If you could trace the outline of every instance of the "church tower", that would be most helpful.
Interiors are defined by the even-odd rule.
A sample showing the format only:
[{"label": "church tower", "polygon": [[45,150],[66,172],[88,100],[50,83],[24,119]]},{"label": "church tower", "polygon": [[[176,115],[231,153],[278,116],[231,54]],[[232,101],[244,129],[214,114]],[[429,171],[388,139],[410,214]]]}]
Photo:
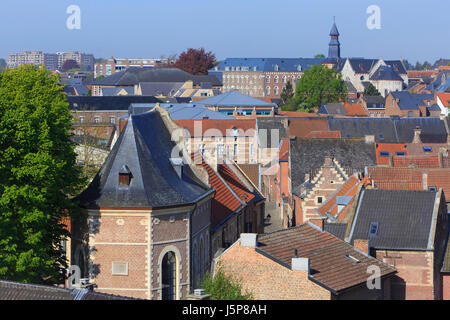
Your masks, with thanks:
[{"label": "church tower", "polygon": [[335,20],[334,20],[332,28],[330,32],[330,35],[331,39],[329,45],[328,59],[329,58],[340,58],[340,50],[339,33],[336,25]]}]

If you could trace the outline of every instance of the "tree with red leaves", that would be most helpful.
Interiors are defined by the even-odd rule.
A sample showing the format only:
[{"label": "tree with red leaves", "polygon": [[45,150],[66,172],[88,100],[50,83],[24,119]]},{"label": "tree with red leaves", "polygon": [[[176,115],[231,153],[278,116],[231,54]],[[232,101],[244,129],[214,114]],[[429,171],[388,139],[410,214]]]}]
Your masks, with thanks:
[{"label": "tree with red leaves", "polygon": [[63,63],[62,68],[61,68],[63,72],[66,72],[73,69],[79,69],[80,67],[76,61],[71,59],[67,60]]},{"label": "tree with red leaves", "polygon": [[198,49],[189,48],[187,51],[181,53],[178,58],[173,67],[178,68],[192,74],[197,75],[204,75],[208,74],[208,71],[214,67],[215,58],[215,54],[211,52],[206,52],[204,48]]}]

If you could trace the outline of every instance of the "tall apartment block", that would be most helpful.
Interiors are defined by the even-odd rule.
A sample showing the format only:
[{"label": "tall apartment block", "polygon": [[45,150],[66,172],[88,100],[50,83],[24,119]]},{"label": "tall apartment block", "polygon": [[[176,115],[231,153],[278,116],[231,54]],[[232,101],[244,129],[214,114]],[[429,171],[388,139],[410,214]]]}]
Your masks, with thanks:
[{"label": "tall apartment block", "polygon": [[115,58],[113,57],[105,63],[96,63],[94,69],[94,77],[96,78],[100,76],[109,76],[117,72],[124,71],[130,67],[157,67],[158,65],[173,64],[174,61],[167,59],[160,59],[150,58],[146,59],[140,58]]},{"label": "tall apartment block", "polygon": [[26,51],[21,53],[11,54],[8,57],[8,67],[13,68],[17,67],[24,64],[32,64],[37,66],[44,65],[47,69],[52,70],[61,70],[62,66],[66,60],[75,60],[80,67],[84,71],[93,71],[94,67],[94,56],[91,54],[85,54],[77,52],[68,52],[48,53],[44,53],[41,51],[34,51],[32,52]]}]

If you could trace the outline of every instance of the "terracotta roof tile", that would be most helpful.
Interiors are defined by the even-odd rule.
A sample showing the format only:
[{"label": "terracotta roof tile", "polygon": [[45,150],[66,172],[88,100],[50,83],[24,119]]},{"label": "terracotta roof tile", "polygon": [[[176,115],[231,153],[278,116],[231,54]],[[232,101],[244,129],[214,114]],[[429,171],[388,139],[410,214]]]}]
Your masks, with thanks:
[{"label": "terracotta roof tile", "polygon": [[223,163],[224,164],[219,164],[218,168],[218,172],[228,185],[240,199],[247,203],[253,200],[255,196],[244,184],[232,170],[227,164]]},{"label": "terracotta roof tile", "polygon": [[[349,244],[341,240],[327,232],[321,232],[307,223],[301,226],[258,236],[258,249],[287,265],[291,266],[291,261],[294,255],[294,249],[297,249],[298,256],[304,258],[308,258],[310,262],[310,277],[335,292],[335,293],[351,287],[365,283],[367,280],[367,267],[374,264],[380,268],[382,276],[395,273],[395,269],[380,261],[372,257],[363,254],[356,250]],[[350,257],[355,257],[356,261],[353,261]]]},{"label": "terracotta roof tile", "polygon": [[[406,156],[407,154],[408,156],[408,151],[406,147],[405,149],[405,144],[397,143],[376,143],[375,145],[376,151],[377,163],[380,164],[389,164],[390,162],[390,155],[395,156],[397,152],[404,152]],[[383,153],[389,153],[388,157],[380,155]],[[399,158],[402,156],[396,156]]]},{"label": "terracotta roof tile", "polygon": [[397,156],[393,156],[393,166],[396,167],[401,167],[408,168],[406,167],[427,168],[440,168],[439,157],[439,155],[433,155],[429,156],[403,156],[401,157]]},{"label": "terracotta roof tile", "polygon": [[289,119],[288,133],[288,137],[296,136],[297,137],[307,137],[308,134],[313,131],[329,131],[327,119],[322,119],[320,118],[316,119],[307,118],[303,119]]}]

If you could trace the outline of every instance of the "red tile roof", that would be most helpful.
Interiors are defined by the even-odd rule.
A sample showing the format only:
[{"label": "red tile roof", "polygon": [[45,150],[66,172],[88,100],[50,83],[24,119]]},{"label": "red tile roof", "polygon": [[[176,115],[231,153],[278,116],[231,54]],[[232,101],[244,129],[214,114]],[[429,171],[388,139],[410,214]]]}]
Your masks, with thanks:
[{"label": "red tile roof", "polygon": [[[214,228],[228,217],[240,207],[241,203],[236,197],[230,190],[229,188],[213,169],[202,159],[201,166],[207,170],[211,187],[215,189],[216,191],[214,198],[212,202],[212,216],[211,227]],[[197,153],[194,155],[195,163],[200,163],[200,155]]]},{"label": "red tile roof", "polygon": [[419,71],[408,71],[408,76],[409,78],[426,77],[430,77],[434,75],[438,74],[438,71],[431,71],[425,70],[421,70]]},{"label": "red tile roof", "polygon": [[227,164],[223,163],[224,164],[219,164],[218,168],[218,172],[228,185],[240,199],[247,203],[251,202],[255,197],[255,196],[244,184],[232,170]]},{"label": "red tile roof", "polygon": [[405,152],[405,155],[408,155],[408,151],[406,147],[405,149],[405,144],[397,143],[376,143],[375,145],[376,151],[377,163],[380,164],[389,164],[390,162],[390,157],[388,156],[380,156],[380,152],[387,152],[391,155],[396,156],[396,152]]},{"label": "red tile roof", "polygon": [[360,115],[367,116],[367,114],[360,103],[346,103],[345,102],[344,107],[348,115]]},{"label": "red tile roof", "polygon": [[421,168],[440,168],[439,157],[441,155],[431,155],[429,156],[405,156],[401,157],[397,156],[393,156],[393,167],[401,167],[406,168],[410,167]]},{"label": "red tile roof", "polygon": [[314,119],[289,119],[288,132],[288,138],[293,136],[305,138],[309,134],[314,131],[318,131],[325,132],[329,131],[328,124],[328,120],[321,118]]},{"label": "red tile roof", "polygon": [[381,272],[381,276],[385,276],[389,274],[394,274],[397,270],[374,258],[357,251],[349,244],[341,240],[327,232],[321,232],[307,223],[301,226],[266,234],[258,235],[258,249],[286,265],[291,266],[291,262],[294,255],[294,250],[297,249],[298,256],[304,258],[308,258],[310,263],[310,279],[313,279],[336,293],[348,288],[367,283],[367,267],[371,265],[375,265],[379,267]]},{"label": "red tile roof", "polygon": [[280,149],[279,156],[279,160],[283,161],[289,159],[289,138],[284,138],[286,139],[283,139]]},{"label": "red tile roof", "polygon": [[341,138],[341,132],[339,131],[312,131],[308,133],[305,138],[320,138],[318,139],[329,138],[334,139]]},{"label": "red tile roof", "polygon": [[187,120],[173,120],[177,125],[182,128],[186,128],[189,132],[191,136],[220,136],[224,137],[227,136],[231,136],[231,130],[236,127],[239,131],[239,135],[252,136],[256,133],[256,119],[189,119]]},{"label": "red tile roof", "polygon": [[439,92],[438,97],[443,104],[444,106],[449,107],[450,107],[450,93],[440,93]]}]

